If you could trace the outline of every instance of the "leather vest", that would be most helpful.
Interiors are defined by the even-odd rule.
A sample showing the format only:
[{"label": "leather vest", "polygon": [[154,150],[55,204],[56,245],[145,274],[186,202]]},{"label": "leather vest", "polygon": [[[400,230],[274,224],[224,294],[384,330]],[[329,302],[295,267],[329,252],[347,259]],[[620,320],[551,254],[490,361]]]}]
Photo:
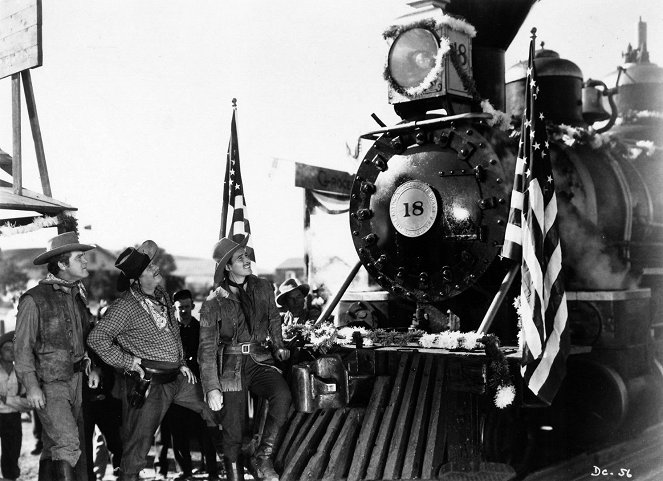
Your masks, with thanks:
[{"label": "leather vest", "polygon": [[[23,296],[31,296],[37,306],[39,313],[39,323],[34,352],[37,377],[44,382],[49,382],[57,380],[69,380],[74,374],[73,365],[76,360],[74,356],[73,335],[75,335],[72,323],[76,321],[74,313],[68,310],[66,297],[71,295],[48,284],[39,284],[28,291]],[[82,322],[83,344],[86,335],[89,331],[89,314],[85,305],[78,294],[74,301]]]}]

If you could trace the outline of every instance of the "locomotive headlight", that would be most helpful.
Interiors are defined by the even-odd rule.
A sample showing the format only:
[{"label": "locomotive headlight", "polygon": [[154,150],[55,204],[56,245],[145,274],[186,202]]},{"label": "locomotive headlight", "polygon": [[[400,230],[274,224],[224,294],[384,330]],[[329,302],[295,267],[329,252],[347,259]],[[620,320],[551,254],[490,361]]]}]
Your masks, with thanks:
[{"label": "locomotive headlight", "polygon": [[422,28],[413,28],[404,32],[396,38],[391,47],[388,58],[388,68],[393,81],[403,88],[410,88],[419,86],[434,68],[439,47],[437,39],[432,31]]}]

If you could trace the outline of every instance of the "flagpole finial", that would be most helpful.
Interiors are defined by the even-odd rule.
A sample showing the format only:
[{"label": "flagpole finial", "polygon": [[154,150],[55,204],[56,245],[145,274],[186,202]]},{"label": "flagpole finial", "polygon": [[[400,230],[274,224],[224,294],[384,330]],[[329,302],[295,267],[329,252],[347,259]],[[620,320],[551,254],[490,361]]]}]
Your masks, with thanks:
[{"label": "flagpole finial", "polygon": [[535,27],[534,26],[531,30],[531,38],[533,39],[537,38],[536,37],[537,28]]},{"label": "flagpole finial", "polygon": [[238,99],[234,98],[232,100],[232,105],[233,109],[236,109],[237,107],[237,100]]}]

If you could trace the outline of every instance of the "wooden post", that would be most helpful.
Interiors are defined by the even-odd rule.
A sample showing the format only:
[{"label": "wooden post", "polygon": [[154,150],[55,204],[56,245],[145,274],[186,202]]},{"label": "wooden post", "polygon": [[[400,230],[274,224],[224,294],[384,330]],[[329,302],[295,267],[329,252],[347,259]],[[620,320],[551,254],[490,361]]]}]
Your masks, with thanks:
[{"label": "wooden post", "polygon": [[17,195],[22,195],[22,173],[21,150],[21,112],[20,73],[12,74],[12,120],[13,142],[13,158],[12,165],[13,187],[13,193]]},{"label": "wooden post", "polygon": [[29,119],[31,127],[40,177],[44,195],[52,198],[52,194],[46,162],[44,149],[37,112],[36,105],[31,77],[30,70],[24,70],[21,73]]}]

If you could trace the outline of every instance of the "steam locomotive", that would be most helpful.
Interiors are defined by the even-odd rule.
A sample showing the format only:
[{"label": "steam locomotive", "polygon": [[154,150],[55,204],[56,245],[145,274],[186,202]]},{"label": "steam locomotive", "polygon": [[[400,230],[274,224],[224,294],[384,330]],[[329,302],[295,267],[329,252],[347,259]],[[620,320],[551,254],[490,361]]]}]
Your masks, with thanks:
[{"label": "steam locomotive", "polygon": [[[462,332],[478,328],[509,268],[500,257],[508,217],[517,147],[517,133],[525,102],[526,62],[505,70],[504,53],[533,5],[533,0],[494,0],[489,10],[481,0],[454,0],[442,2],[422,2],[425,6],[397,20],[384,34],[390,45],[385,77],[389,84],[389,99],[403,122],[380,128],[363,136],[373,142],[359,165],[351,191],[349,228],[359,258],[378,288],[388,292],[388,307],[364,305],[380,327],[406,327],[402,313],[414,311],[415,324],[433,331],[445,328],[451,312],[460,319]],[[663,70],[648,60],[645,24],[641,23],[639,45],[628,49],[624,64],[604,81],[585,79],[576,64],[543,47],[535,53],[540,89],[540,106],[547,119],[559,214],[572,346],[565,381],[552,406],[540,410],[525,395],[520,404],[529,413],[489,416],[483,428],[484,449],[488,460],[512,462],[523,446],[505,445],[505,439],[545,425],[557,434],[545,442],[571,451],[625,437],[661,420],[663,393],[663,306],[663,210],[661,146],[663,129]],[[505,344],[517,344],[517,314],[510,302],[501,304],[491,328]],[[511,130],[495,124],[496,112],[505,111]],[[506,298],[519,295],[513,286]]]}]

